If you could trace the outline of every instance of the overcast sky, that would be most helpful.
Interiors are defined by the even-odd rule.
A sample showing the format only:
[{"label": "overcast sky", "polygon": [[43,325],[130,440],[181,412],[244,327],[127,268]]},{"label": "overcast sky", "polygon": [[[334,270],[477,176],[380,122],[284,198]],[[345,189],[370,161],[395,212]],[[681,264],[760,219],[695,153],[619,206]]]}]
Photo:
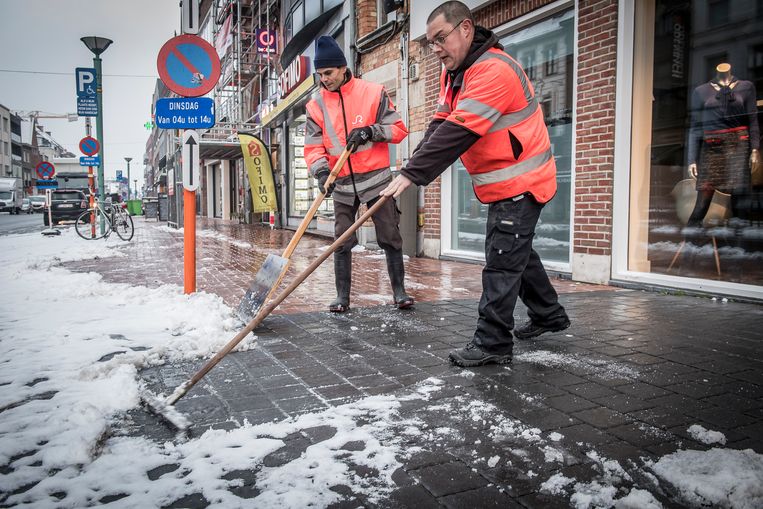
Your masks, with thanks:
[{"label": "overcast sky", "polygon": [[[74,70],[78,67],[93,67],[93,55],[79,39],[84,36],[95,35],[110,38],[115,42],[102,54],[105,176],[113,179],[117,170],[126,170],[125,157],[131,157],[131,179],[139,178],[138,186],[142,185],[143,169],[142,161],[149,132],[143,125],[150,120],[152,94],[158,77],[156,59],[161,46],[180,30],[180,0],[0,0],[0,103],[12,110],[38,110],[51,113],[76,113],[76,96]],[[82,116],[79,121],[70,123],[63,119],[43,119],[39,120],[56,140],[79,157],[78,141],[85,135],[85,120]],[[93,136],[95,136],[95,120],[93,116]]]}]

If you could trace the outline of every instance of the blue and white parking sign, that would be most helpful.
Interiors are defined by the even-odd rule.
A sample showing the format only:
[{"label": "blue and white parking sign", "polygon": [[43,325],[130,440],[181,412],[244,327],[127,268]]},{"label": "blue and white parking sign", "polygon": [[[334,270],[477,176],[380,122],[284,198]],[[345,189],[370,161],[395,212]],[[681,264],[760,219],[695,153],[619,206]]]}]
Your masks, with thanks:
[{"label": "blue and white parking sign", "polygon": [[96,69],[92,68],[76,68],[75,71],[76,76],[77,94],[78,97],[95,97],[97,94],[97,90]]},{"label": "blue and white parking sign", "polygon": [[77,114],[80,116],[97,116],[98,112],[97,97],[97,78],[96,69],[92,68],[75,68],[77,96]]}]

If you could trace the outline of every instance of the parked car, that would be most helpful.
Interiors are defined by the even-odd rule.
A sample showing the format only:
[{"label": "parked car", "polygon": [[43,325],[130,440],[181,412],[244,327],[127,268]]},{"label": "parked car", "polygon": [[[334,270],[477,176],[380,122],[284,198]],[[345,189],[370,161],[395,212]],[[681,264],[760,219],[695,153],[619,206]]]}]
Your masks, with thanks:
[{"label": "parked car", "polygon": [[22,200],[21,211],[27,213],[27,214],[32,213],[32,209],[31,200],[28,198],[23,198]]},{"label": "parked car", "polygon": [[[75,221],[82,212],[88,209],[88,201],[84,192],[75,190],[54,190],[51,194],[51,213],[53,225],[58,224],[63,221]],[[47,207],[44,211],[44,225],[49,226]]]},{"label": "parked car", "polygon": [[45,200],[46,202],[45,196],[41,195],[36,195],[29,197],[31,202],[31,207],[33,212],[43,212],[45,209]]}]

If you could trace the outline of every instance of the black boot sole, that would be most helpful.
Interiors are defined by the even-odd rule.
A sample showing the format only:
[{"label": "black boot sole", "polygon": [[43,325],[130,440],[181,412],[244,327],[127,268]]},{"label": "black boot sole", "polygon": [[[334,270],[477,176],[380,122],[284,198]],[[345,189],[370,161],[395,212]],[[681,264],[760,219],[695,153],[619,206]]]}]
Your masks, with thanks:
[{"label": "black boot sole", "polygon": [[524,334],[514,330],[514,337],[522,340],[531,339],[539,336],[545,333],[550,332],[559,332],[564,330],[570,327],[572,321],[568,321],[564,323],[554,327],[541,327],[533,331],[534,332]]},{"label": "black boot sole", "polygon": [[333,305],[329,306],[329,311],[333,313],[344,313],[349,311],[350,309],[349,304],[348,306],[340,305]]},{"label": "black boot sole", "polygon": [[409,299],[408,299],[401,302],[397,302],[396,305],[397,308],[402,310],[403,309],[407,309],[411,308],[415,306],[415,302],[413,298]]},{"label": "black boot sole", "polygon": [[495,354],[488,355],[478,360],[470,360],[461,358],[453,353],[449,354],[449,359],[452,364],[462,367],[475,367],[492,364],[506,364],[511,363],[513,357],[512,354],[497,355]]}]

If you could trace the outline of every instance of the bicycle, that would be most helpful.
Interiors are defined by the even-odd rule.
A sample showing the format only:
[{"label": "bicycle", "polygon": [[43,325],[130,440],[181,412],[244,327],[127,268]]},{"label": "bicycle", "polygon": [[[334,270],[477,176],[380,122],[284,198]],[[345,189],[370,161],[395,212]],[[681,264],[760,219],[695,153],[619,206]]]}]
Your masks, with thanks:
[{"label": "bicycle", "polygon": [[[112,231],[116,232],[120,239],[127,241],[131,240],[134,234],[134,224],[132,218],[125,209],[126,205],[121,203],[112,203],[107,201],[106,206],[102,206],[96,198],[94,207],[88,209],[80,214],[75,223],[75,229],[80,237],[86,240],[94,240],[108,237]],[[104,225],[103,231],[101,231],[101,221]]]}]

